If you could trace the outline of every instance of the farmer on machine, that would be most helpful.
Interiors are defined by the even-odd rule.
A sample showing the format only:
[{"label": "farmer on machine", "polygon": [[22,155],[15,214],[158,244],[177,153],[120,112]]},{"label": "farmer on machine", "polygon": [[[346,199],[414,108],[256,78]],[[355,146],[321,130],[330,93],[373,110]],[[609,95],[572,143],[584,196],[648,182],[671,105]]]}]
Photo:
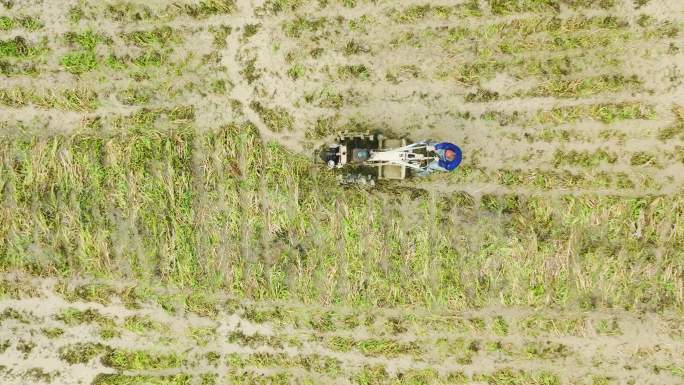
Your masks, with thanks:
[{"label": "farmer on machine", "polygon": [[428,164],[423,170],[419,171],[416,175],[421,176],[426,176],[437,170],[442,171],[452,171],[461,163],[462,157],[462,152],[460,148],[452,143],[446,142],[439,143],[432,141],[428,141],[426,149],[437,154],[434,161]]}]

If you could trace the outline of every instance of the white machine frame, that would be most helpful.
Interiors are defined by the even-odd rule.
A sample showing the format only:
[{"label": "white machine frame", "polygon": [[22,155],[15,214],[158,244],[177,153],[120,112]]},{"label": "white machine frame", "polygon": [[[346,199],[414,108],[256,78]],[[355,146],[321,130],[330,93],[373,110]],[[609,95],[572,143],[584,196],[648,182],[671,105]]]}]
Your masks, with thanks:
[{"label": "white machine frame", "polygon": [[[422,170],[436,157],[423,154],[431,151],[422,151],[418,154],[415,150],[426,150],[428,146],[427,142],[420,142],[407,145],[406,139],[389,139],[381,135],[366,134],[340,135],[340,141],[347,139],[356,139],[377,141],[379,148],[368,148],[368,158],[357,163],[377,168],[377,179],[405,179],[408,169],[412,169],[418,171]],[[337,143],[329,146],[337,155],[337,161],[330,160],[328,163],[328,168],[341,168],[349,164],[348,159],[350,150],[346,144]]]},{"label": "white machine frame", "polygon": [[394,149],[380,150],[371,150],[369,159],[364,162],[369,164],[381,166],[388,165],[394,165],[401,166],[418,170],[422,170],[425,166],[421,166],[420,164],[425,161],[430,161],[434,160],[434,157],[424,155],[412,152],[413,150],[424,149],[428,146],[423,143],[415,143]]},{"label": "white machine frame", "polygon": [[[434,156],[427,156],[422,154],[414,153],[413,150],[425,149],[429,146],[423,142],[419,142],[392,149],[371,149],[369,158],[364,163],[375,166],[393,165],[406,167],[419,170],[425,168],[419,164],[424,161],[430,161],[434,160]],[[340,162],[335,165],[333,162],[329,163],[329,168],[343,168],[347,163],[347,146],[336,144],[329,147],[339,149],[340,158]],[[379,139],[381,143],[386,139],[381,136]],[[401,141],[405,144],[404,140]]]}]

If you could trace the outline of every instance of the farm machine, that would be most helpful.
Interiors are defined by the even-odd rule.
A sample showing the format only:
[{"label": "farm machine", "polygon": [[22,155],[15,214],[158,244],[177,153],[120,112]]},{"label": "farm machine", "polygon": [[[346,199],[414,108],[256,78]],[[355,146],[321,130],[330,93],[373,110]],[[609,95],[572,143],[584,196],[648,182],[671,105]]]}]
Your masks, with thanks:
[{"label": "farm machine", "polygon": [[345,169],[345,173],[338,175],[338,181],[342,184],[354,184],[362,186],[374,186],[378,180],[402,180],[416,172],[423,170],[430,162],[434,161],[436,155],[427,150],[427,142],[410,143],[407,139],[392,139],[379,134],[363,133],[339,134],[333,144],[326,145],[320,152],[320,157],[330,169]]}]

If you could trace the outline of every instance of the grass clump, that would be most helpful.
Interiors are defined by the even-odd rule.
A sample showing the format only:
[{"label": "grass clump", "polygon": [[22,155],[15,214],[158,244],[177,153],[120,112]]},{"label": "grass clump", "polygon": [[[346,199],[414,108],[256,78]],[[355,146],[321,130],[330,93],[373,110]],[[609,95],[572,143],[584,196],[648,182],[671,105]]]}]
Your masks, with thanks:
[{"label": "grass clump", "polygon": [[250,85],[255,81],[259,79],[261,76],[260,70],[256,66],[257,57],[252,57],[244,61],[245,63],[244,67],[240,70],[240,74],[245,77],[245,78]]},{"label": "grass clump", "polygon": [[74,24],[78,24],[86,15],[82,8],[81,8],[77,6],[72,6],[68,11],[67,15],[70,23]]},{"label": "grass clump", "polygon": [[644,152],[636,152],[631,156],[630,160],[630,164],[633,166],[653,165],[657,164],[657,159],[655,155],[650,153]]},{"label": "grass clump", "polygon": [[497,100],[499,97],[499,93],[483,89],[479,89],[473,93],[468,93],[465,97],[465,101],[469,103],[476,102],[487,102]]},{"label": "grass clump", "polygon": [[167,63],[170,52],[167,50],[150,49],[144,51],[132,59],[131,63],[138,67],[142,68],[153,67],[160,67]]},{"label": "grass clump", "polygon": [[636,75],[626,76],[621,74],[617,75],[602,75],[597,77],[593,77],[574,80],[554,80],[541,85],[526,93],[528,96],[538,96],[547,97],[551,96],[564,98],[573,97],[584,97],[601,93],[612,92],[616,92],[627,89],[635,90],[639,90],[643,83]]},{"label": "grass clump", "polygon": [[25,29],[29,31],[35,31],[39,30],[43,28],[43,23],[38,19],[28,16],[26,17],[20,17],[18,20],[18,24]]},{"label": "grass clump", "polygon": [[582,318],[568,318],[562,319],[550,318],[539,315],[532,315],[519,321],[518,326],[526,334],[536,336],[545,333],[556,335],[562,335],[583,336],[586,332],[586,319]]},{"label": "grass clump", "polygon": [[444,74],[447,76],[453,76],[458,81],[466,85],[472,85],[476,84],[481,80],[491,78],[497,73],[501,72],[510,67],[504,61],[480,60],[471,62],[468,62],[454,69],[450,68],[449,70],[452,74]]},{"label": "grass clump", "polygon": [[653,370],[655,374],[660,374],[661,372],[665,372],[677,377],[684,378],[684,366],[680,366],[674,363],[670,363],[666,365],[654,365]]},{"label": "grass clump", "polygon": [[7,279],[2,279],[0,282],[0,299],[4,298],[17,299],[15,300],[26,298],[38,297],[41,296],[40,289],[36,286],[28,282],[22,282],[21,280]]},{"label": "grass clump", "polygon": [[146,88],[140,88],[136,87],[134,88],[129,88],[124,90],[119,93],[119,98],[122,103],[126,105],[134,106],[139,105],[145,105],[150,101],[153,96],[153,90]]},{"label": "grass clump", "polygon": [[369,53],[370,49],[368,46],[353,39],[348,41],[345,45],[343,49],[343,53],[347,56],[356,55],[364,53]]},{"label": "grass clump", "polygon": [[453,374],[442,379],[436,369],[428,368],[426,369],[415,369],[403,371],[397,374],[399,384],[450,384],[466,383],[464,378],[461,382]]},{"label": "grass clump", "polygon": [[336,314],[333,312],[329,311],[323,313],[319,315],[312,315],[308,322],[309,326],[313,329],[318,332],[330,332],[336,329],[336,322],[335,324]]},{"label": "grass clump", "polygon": [[170,376],[154,376],[134,375],[112,374],[99,373],[94,379],[90,385],[190,385],[192,380],[192,376],[185,374],[181,374]]},{"label": "grass clump", "polygon": [[352,338],[337,336],[332,336],[328,341],[328,347],[333,350],[338,351],[347,352],[354,348],[356,342]]},{"label": "grass clump", "polygon": [[676,146],[673,154],[669,154],[667,158],[673,158],[680,162],[680,163],[684,164],[684,146]]},{"label": "grass clump", "polygon": [[198,327],[190,327],[187,332],[188,336],[193,339],[198,346],[206,346],[208,343],[216,338],[216,329],[209,327],[202,328]]},{"label": "grass clump", "polygon": [[284,11],[294,11],[306,3],[306,0],[268,0],[263,4],[263,9],[267,12],[271,14],[276,15]]},{"label": "grass clump", "polygon": [[180,34],[169,26],[164,26],[149,30],[144,30],[127,33],[123,35],[123,39],[128,43],[143,48],[148,48],[152,47],[157,48],[162,48],[174,43],[180,43],[182,40]]},{"label": "grass clump", "polygon": [[34,76],[39,73],[37,65],[33,63],[12,63],[9,61],[4,60],[0,60],[0,74],[8,77],[17,76]]},{"label": "grass clump", "polygon": [[492,327],[493,330],[496,335],[503,336],[507,335],[509,332],[509,326],[505,319],[501,316],[496,316],[494,319]]},{"label": "grass clump", "polygon": [[[109,4],[104,7],[104,17],[118,22],[131,23],[142,21],[146,21],[152,18],[154,14],[151,8],[147,5],[125,1],[121,1]],[[73,8],[74,20],[79,20],[85,16],[82,9],[77,7]]]},{"label": "grass clump", "polygon": [[288,111],[281,107],[270,108],[266,107],[257,101],[253,101],[250,106],[260,117],[264,124],[273,132],[292,131],[294,124],[294,120]]},{"label": "grass clump", "polygon": [[366,33],[368,31],[368,27],[372,24],[375,19],[367,14],[365,14],[357,18],[352,18],[348,20],[347,25],[348,28],[353,31]]},{"label": "grass clump", "polygon": [[336,132],[337,128],[335,122],[336,120],[334,116],[330,116],[326,117],[322,117],[317,119],[312,131],[307,132],[307,137],[314,137],[319,138],[327,136]]},{"label": "grass clump", "polygon": [[315,103],[318,107],[325,108],[340,109],[344,104],[344,96],[337,90],[330,86],[328,86],[317,92],[313,92],[304,96],[307,103]]},{"label": "grass clump", "polygon": [[64,330],[60,328],[41,328],[41,331],[43,335],[50,339],[53,339],[61,337],[64,333]]},{"label": "grass clump", "polygon": [[76,74],[80,74],[95,70],[98,66],[98,61],[94,52],[90,51],[80,51],[67,54],[60,59],[60,63],[66,71]]},{"label": "grass clump", "polygon": [[175,353],[161,354],[138,350],[134,350],[112,349],[105,354],[101,360],[103,365],[119,370],[141,370],[158,369],[173,368],[182,366],[185,360],[182,356]]},{"label": "grass clump", "polygon": [[252,36],[256,35],[261,27],[261,24],[248,24],[244,26],[244,27],[242,35],[242,40],[245,41],[252,37]]},{"label": "grass clump", "polygon": [[524,345],[524,354],[530,359],[545,359],[543,360],[552,359],[565,358],[573,354],[572,350],[563,344],[549,341],[542,342],[536,341],[538,342],[529,342]]},{"label": "grass clump", "polygon": [[214,373],[206,373],[200,375],[200,380],[199,385],[217,385],[218,383],[218,374]]},{"label": "grass clump", "polygon": [[[527,53],[536,53],[550,51],[556,51],[600,49],[619,49],[626,42],[635,38],[634,33],[619,23],[616,28],[609,24],[599,35],[593,29],[598,26],[588,23],[581,25],[590,29],[577,29],[571,32],[561,29],[542,34],[536,33],[521,36],[509,33],[507,24],[502,24],[503,31],[492,30],[491,26],[483,30],[474,30],[462,27],[450,29],[442,44],[447,51],[457,53],[470,51],[479,56],[484,56],[483,53],[504,55],[508,56],[508,60],[520,60],[521,56]],[[478,48],[461,42],[461,40],[470,39],[472,35],[480,33]],[[421,43],[411,39],[403,38],[398,43],[415,45]],[[505,36],[502,38],[492,38],[492,36]],[[432,35],[440,36],[436,32]]]},{"label": "grass clump", "polygon": [[642,119],[647,120],[655,119],[656,114],[654,105],[647,105],[637,102],[623,102],[621,103],[606,103],[587,105],[581,105],[565,107],[559,107],[549,110],[536,112],[526,123],[528,124],[535,122],[542,124],[560,124],[571,123],[585,119],[591,119],[598,120],[604,123],[609,124],[617,121]]},{"label": "grass clump", "polygon": [[493,15],[505,15],[525,12],[544,13],[548,12],[552,13],[556,13],[560,12],[561,3],[567,5],[575,9],[580,8],[592,8],[596,7],[605,9],[609,9],[615,5],[615,0],[486,0],[490,7]]},{"label": "grass clump", "polygon": [[652,19],[647,21],[641,18],[637,22],[644,27],[643,38],[648,39],[669,39],[676,38],[679,34],[681,30],[681,26],[674,22],[669,20],[664,21],[656,24],[652,22],[651,23]]},{"label": "grass clump", "polygon": [[214,318],[219,314],[218,302],[207,293],[198,291],[192,293],[184,298],[185,311],[197,314],[204,317]]},{"label": "grass clump", "polygon": [[283,353],[254,353],[247,358],[242,360],[241,366],[252,366],[262,368],[266,367],[271,368],[302,368],[309,371],[326,374],[335,377],[342,373],[341,364],[339,360],[333,358],[321,356],[317,354],[307,355],[300,355],[290,356]]},{"label": "grass clump", "polygon": [[104,62],[106,67],[116,71],[120,71],[126,69],[128,65],[127,61],[127,57],[119,56],[111,54],[112,55],[108,55]]},{"label": "grass clump", "polygon": [[614,378],[609,376],[593,375],[591,378],[591,385],[611,385],[616,383]]},{"label": "grass clump", "polygon": [[542,372],[534,374],[522,371],[514,371],[510,369],[503,369],[490,374],[473,375],[473,380],[485,382],[491,385],[517,385],[528,384],[551,385],[560,385],[560,380],[557,375],[549,372]]},{"label": "grass clump", "polygon": [[453,15],[466,16],[473,16],[477,17],[483,14],[480,8],[477,0],[468,0],[456,6],[434,6],[429,4],[421,5],[413,5],[401,10],[394,9],[389,12],[388,16],[395,22],[403,24],[412,24],[429,17],[435,17],[443,19],[447,19]]},{"label": "grass clump", "polygon": [[97,45],[106,41],[105,37],[90,30],[88,30],[82,33],[69,32],[64,35],[64,39],[66,43],[70,45],[79,47],[83,50],[90,51],[94,50],[97,46]]},{"label": "grass clump", "polygon": [[12,319],[18,322],[25,324],[29,323],[32,317],[24,311],[18,311],[11,307],[7,307],[0,315],[0,323],[5,320]]},{"label": "grass clump", "polygon": [[514,41],[510,41],[510,45],[506,45],[507,50],[501,48],[504,53],[513,53],[518,50],[533,49],[528,47],[535,47],[540,48],[551,51],[557,51],[575,49],[587,49],[606,48],[611,49],[632,39],[634,39],[634,35],[629,31],[620,29],[606,31],[600,35],[596,35],[593,31],[582,31],[571,34],[566,34],[562,32],[554,33],[548,38],[540,38],[535,42],[529,45],[524,43],[518,44]]},{"label": "grass clump", "polygon": [[47,44],[45,40],[38,44],[30,44],[22,36],[18,36],[10,40],[0,40],[0,59],[11,58],[17,58],[22,59],[33,58],[42,54],[48,51]]},{"label": "grass clump", "polygon": [[65,35],[65,39],[68,44],[80,47],[80,49],[71,52],[65,55],[60,58],[60,65],[67,71],[77,75],[94,70],[98,67],[99,63],[95,50],[96,46],[100,43],[105,41],[104,37],[91,31],[87,31],[81,34],[70,32]]},{"label": "grass clump", "polygon": [[666,127],[659,130],[657,137],[663,141],[670,140],[675,138],[679,138],[680,140],[684,140],[684,107],[677,105],[672,106],[672,111],[674,116],[674,120],[671,124]]},{"label": "grass clump", "polygon": [[60,91],[52,89],[39,92],[20,87],[0,89],[0,104],[12,107],[23,107],[31,105],[46,109],[57,109],[65,111],[93,111],[99,104],[96,93],[90,90],[84,88],[72,89],[67,89]]},{"label": "grass clump", "polygon": [[[498,51],[509,54],[521,50],[537,50],[535,43],[551,48],[567,47],[568,44],[577,44],[582,45],[589,44],[587,32],[594,32],[598,29],[608,30],[614,33],[626,29],[630,24],[626,21],[613,16],[596,16],[592,17],[578,16],[561,19],[556,16],[535,16],[481,26],[477,28],[459,27],[447,29],[445,42],[450,45],[471,39],[477,39],[485,46]],[[542,35],[538,34],[543,32],[549,33]],[[502,39],[499,36],[509,36]],[[522,58],[515,58],[516,62]]]},{"label": "grass clump", "polygon": [[19,339],[19,340],[16,345],[16,349],[23,354],[25,358],[31,353],[36,346],[36,343],[30,340]]},{"label": "grass clump", "polygon": [[365,365],[361,371],[350,378],[350,380],[354,383],[362,385],[366,385],[383,384],[387,383],[389,379],[389,375],[386,370],[384,365]]},{"label": "grass clump", "polygon": [[451,339],[441,338],[436,341],[436,348],[440,351],[446,352],[451,357],[460,365],[470,365],[473,361],[473,357],[481,350],[481,344],[479,340],[469,340],[462,338]]},{"label": "grass clump", "polygon": [[51,383],[55,377],[59,375],[58,371],[47,372],[42,368],[34,368],[36,367],[25,370],[21,375],[21,377],[26,380],[30,381],[30,383]]},{"label": "grass clump", "polygon": [[194,18],[199,19],[204,19],[211,16],[231,14],[237,11],[237,6],[234,0],[202,0],[197,3],[189,4],[184,4],[181,8],[185,13]]},{"label": "grass clump", "polygon": [[363,354],[369,356],[382,356],[391,357],[403,354],[417,354],[420,352],[420,348],[414,343],[401,343],[393,340],[385,339],[369,339],[355,342],[355,347]]},{"label": "grass clump", "polygon": [[254,348],[261,346],[270,346],[278,348],[282,348],[283,344],[277,337],[273,336],[267,336],[262,334],[256,333],[249,335],[243,333],[243,332],[239,330],[230,333],[228,337],[228,342],[248,346]]},{"label": "grass clump", "polygon": [[616,174],[615,179],[615,184],[617,188],[622,189],[633,189],[636,187],[635,184],[627,173],[623,172],[620,172]]},{"label": "grass clump", "polygon": [[[327,19],[322,17],[318,18],[305,18],[299,15],[295,20],[287,21],[281,26],[286,36],[292,38],[300,38],[306,33],[315,33],[320,31],[328,24]],[[314,41],[318,39],[315,36]]]},{"label": "grass clump", "polygon": [[358,79],[365,80],[369,79],[371,75],[371,71],[367,66],[362,64],[356,65],[345,65],[339,66],[337,70],[338,76],[342,79],[349,79],[353,78]]},{"label": "grass clump", "polygon": [[568,151],[556,150],[553,162],[554,166],[558,167],[563,165],[578,166],[589,168],[593,168],[605,162],[606,163],[613,164],[617,161],[618,157],[614,152],[608,152],[603,149],[598,149],[592,152],[587,150],[580,151],[574,150]]},{"label": "grass clump", "polygon": [[[521,198],[517,195],[504,195],[484,194],[481,200],[481,204],[484,209],[502,214],[509,214],[519,212],[521,204]],[[505,174],[502,178],[506,178]]]},{"label": "grass clump", "polygon": [[288,373],[279,373],[266,375],[249,371],[239,373],[230,373],[227,378],[228,378],[231,384],[248,385],[248,384],[281,385],[285,385],[292,384],[294,379],[292,374]]},{"label": "grass clump", "polygon": [[126,329],[138,334],[144,334],[150,332],[166,332],[170,330],[168,326],[153,320],[148,316],[133,315],[125,318],[123,325]]},{"label": "grass clump", "polygon": [[405,321],[407,320],[400,318],[388,318],[386,322],[385,323],[385,327],[389,330],[391,334],[395,335],[404,333],[408,330],[406,326],[405,325]]},{"label": "grass clump", "polygon": [[39,19],[34,18],[29,16],[17,17],[11,18],[7,16],[0,16],[0,31],[7,31],[11,30],[15,28],[22,28],[28,31],[36,31],[42,28],[43,26]]},{"label": "grass clump", "polygon": [[213,35],[213,45],[217,48],[222,49],[227,47],[227,43],[226,39],[232,32],[232,27],[227,25],[220,25],[218,26],[209,26],[209,30]]},{"label": "grass clump", "polygon": [[356,340],[344,337],[334,336],[327,341],[328,346],[333,350],[346,352],[355,349],[359,350],[363,355],[374,357],[378,356],[393,357],[404,354],[419,354],[421,350],[415,343],[404,343],[389,339],[378,339]]},{"label": "grass clump", "polygon": [[494,15],[505,15],[513,13],[532,12],[540,13],[543,12],[559,12],[559,0],[486,0],[491,10]]},{"label": "grass clump", "polygon": [[253,306],[243,306],[243,312],[242,317],[254,323],[261,324],[268,322],[273,322],[279,324],[290,322],[295,325],[299,325],[301,321],[299,319],[295,314],[286,311],[278,305],[272,308],[264,308]]},{"label": "grass clump", "polygon": [[68,326],[73,326],[77,325],[94,323],[103,326],[109,327],[116,325],[113,319],[107,316],[102,315],[98,310],[94,309],[79,310],[75,308],[67,308],[57,315],[56,314],[55,319],[64,323]]},{"label": "grass clump", "polygon": [[421,74],[421,70],[418,66],[412,65],[402,65],[397,67],[388,69],[385,76],[385,79],[394,84],[398,84],[402,81],[413,79],[417,79]]},{"label": "grass clump", "polygon": [[[498,111],[486,111],[480,115],[479,118],[486,121],[496,121],[499,125],[504,126],[510,125],[519,122],[520,118],[520,115],[517,111],[511,114],[506,112]],[[465,117],[469,120],[473,120],[469,117]]]},{"label": "grass clump", "polygon": [[108,351],[111,348],[98,343],[78,343],[60,347],[58,352],[60,359],[70,364],[85,364],[89,362],[95,357]]},{"label": "grass clump", "polygon": [[424,5],[415,5],[411,6],[400,12],[396,12],[394,18],[396,22],[409,24],[420,20],[431,14],[433,10],[432,6],[428,4]]},{"label": "grass clump", "polygon": [[87,283],[89,284],[79,285],[74,288],[70,288],[63,284],[58,285],[56,291],[64,297],[69,302],[81,301],[90,302],[94,302],[106,305],[110,303],[112,296],[116,295],[117,293],[115,289],[108,285],[95,283]]},{"label": "grass clump", "polygon": [[11,18],[6,16],[0,16],[0,30],[4,31],[8,31],[12,29],[15,25],[15,21]]},{"label": "grass clump", "polygon": [[306,71],[304,66],[298,63],[289,68],[287,72],[288,76],[294,80],[296,80],[304,76]]}]

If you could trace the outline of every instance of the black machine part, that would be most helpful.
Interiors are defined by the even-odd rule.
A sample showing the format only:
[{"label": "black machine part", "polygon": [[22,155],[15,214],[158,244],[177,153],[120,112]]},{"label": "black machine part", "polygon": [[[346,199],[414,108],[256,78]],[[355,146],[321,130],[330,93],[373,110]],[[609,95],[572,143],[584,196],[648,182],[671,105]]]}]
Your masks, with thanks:
[{"label": "black machine part", "polygon": [[340,146],[338,145],[331,145],[321,150],[320,157],[326,164],[334,166],[338,165],[340,162],[340,152],[339,154]]},{"label": "black machine part", "polygon": [[354,163],[362,163],[370,158],[370,149],[364,148],[354,148],[352,151],[352,156],[351,161]]}]

